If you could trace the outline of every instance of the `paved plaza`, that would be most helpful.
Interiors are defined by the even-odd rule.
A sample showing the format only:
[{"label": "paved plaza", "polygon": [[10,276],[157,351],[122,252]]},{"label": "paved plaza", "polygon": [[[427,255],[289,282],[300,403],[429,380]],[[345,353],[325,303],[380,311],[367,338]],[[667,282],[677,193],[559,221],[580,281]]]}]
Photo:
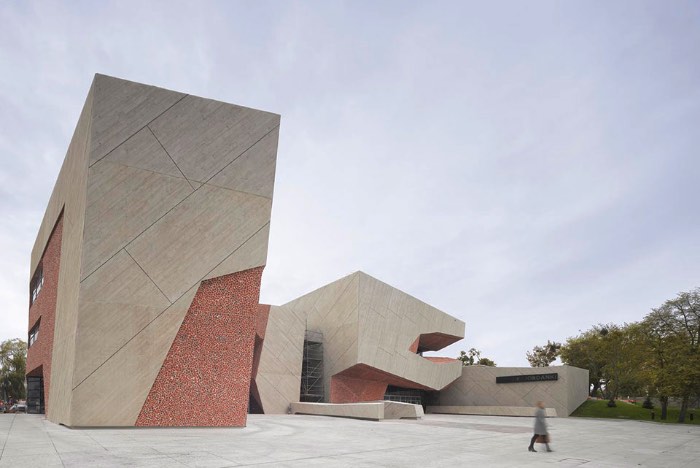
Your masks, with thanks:
[{"label": "paved plaza", "polygon": [[555,453],[527,453],[532,423],[531,418],[436,415],[427,415],[424,419],[376,422],[315,416],[249,415],[247,428],[179,428],[71,429],[48,422],[40,415],[0,414],[0,466],[21,467],[38,466],[94,467],[103,466],[189,467],[267,466],[294,467],[319,466],[358,467],[382,466],[389,467],[515,466],[580,466],[591,467],[656,466],[673,467],[700,466],[700,426],[664,425],[645,422],[569,418],[549,420]]}]

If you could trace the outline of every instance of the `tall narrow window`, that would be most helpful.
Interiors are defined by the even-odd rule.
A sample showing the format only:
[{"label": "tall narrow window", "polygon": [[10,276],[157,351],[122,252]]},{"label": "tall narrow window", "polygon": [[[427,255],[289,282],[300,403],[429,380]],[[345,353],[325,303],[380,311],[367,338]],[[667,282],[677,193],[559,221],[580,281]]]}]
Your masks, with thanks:
[{"label": "tall narrow window", "polygon": [[43,269],[40,264],[32,279],[30,285],[30,306],[32,305],[38,296],[42,288],[44,280]]},{"label": "tall narrow window", "polygon": [[30,330],[28,338],[28,347],[30,347],[35,343],[38,338],[39,331],[40,325],[40,319],[31,330]]}]

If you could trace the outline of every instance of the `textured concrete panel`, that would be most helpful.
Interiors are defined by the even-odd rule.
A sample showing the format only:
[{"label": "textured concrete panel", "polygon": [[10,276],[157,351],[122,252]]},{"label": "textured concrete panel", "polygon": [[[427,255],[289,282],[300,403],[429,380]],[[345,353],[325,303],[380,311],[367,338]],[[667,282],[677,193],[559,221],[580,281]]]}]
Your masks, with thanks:
[{"label": "textured concrete panel", "polygon": [[30,275],[35,271],[53,228],[62,210],[63,220],[61,250],[61,262],[59,267],[52,361],[52,373],[50,385],[51,403],[47,416],[53,421],[70,424],[71,389],[74,361],[80,274],[80,260],[82,253],[82,240],[85,210],[86,185],[90,136],[92,103],[94,91],[91,87],[48,204],[32,251]]},{"label": "textured concrete panel", "polygon": [[416,404],[412,404],[400,402],[384,401],[384,419],[421,419],[424,415],[423,406]]},{"label": "textured concrete panel", "polygon": [[582,404],[588,400],[590,384],[588,370],[571,366],[567,366],[567,414],[571,414]]},{"label": "textured concrete panel", "polygon": [[420,419],[424,415],[422,407],[418,405],[406,403],[386,401],[378,401],[376,402],[348,403],[344,404],[324,403],[313,403],[297,402],[291,404],[291,409],[293,414],[302,414],[364,419],[378,421],[386,419]]},{"label": "textured concrete panel", "polygon": [[[532,407],[500,406],[428,406],[426,411],[430,414],[452,414],[475,415],[501,416],[534,417],[536,408]],[[557,413],[555,408],[545,408],[546,417],[557,417]]]},{"label": "textured concrete panel", "polygon": [[[447,388],[440,392],[437,406],[475,406],[498,407],[534,407],[538,401],[543,401],[547,407],[555,408],[557,416],[563,417],[567,416],[586,399],[588,386],[588,371],[569,366],[553,366],[545,368],[523,368],[476,366],[468,366],[463,368],[461,377]],[[496,384],[496,377],[501,376],[542,374],[545,373],[558,373],[558,381],[507,383]],[[585,391],[581,393],[581,386]]]},{"label": "textured concrete panel", "polygon": [[464,337],[464,323],[425,303],[364,273],[359,272],[360,289],[359,294],[360,301],[358,343],[358,362],[411,382],[416,385],[436,390],[443,388],[459,377],[461,373],[461,363],[451,360],[437,362],[426,359],[412,352],[417,337],[421,337],[431,349],[438,349]]},{"label": "textured concrete panel", "polygon": [[279,132],[279,127],[272,130],[253,146],[224,168],[209,181],[210,184],[227,188],[234,190],[246,192],[272,198],[275,172],[277,147]]},{"label": "textured concrete panel", "polygon": [[[174,300],[200,280],[268,223],[270,218],[271,200],[266,198],[220,188],[204,185],[155,223],[128,246],[127,250],[170,300]],[[259,263],[265,263],[263,258]]]},{"label": "textured concrete panel", "polygon": [[185,96],[181,93],[103,75],[96,74],[93,85],[95,94],[92,112],[91,144],[89,148],[91,165],[102,158],[135,134]]},{"label": "textured concrete panel", "polygon": [[84,381],[73,390],[73,413],[72,426],[134,426],[148,394],[198,288],[193,287],[134,337]]},{"label": "textured concrete panel", "polygon": [[110,152],[102,161],[106,161],[175,177],[184,178],[184,176],[162,147],[148,127],[145,127],[123,143]]},{"label": "textured concrete panel", "polygon": [[216,174],[254,145],[278,125],[280,120],[278,115],[244,107],[232,105],[212,100],[188,96],[149,125],[155,135],[186,177],[199,182],[206,182]]},{"label": "textured concrete panel", "polygon": [[79,315],[79,327],[76,336],[76,366],[74,378],[74,386],[78,384],[103,363],[171,304],[126,252],[121,250],[98,270],[82,282]]},{"label": "textured concrete panel", "polygon": [[83,254],[82,278],[87,277],[135,238],[194,191],[184,178],[160,174],[110,162],[105,159],[90,167],[89,172]]},{"label": "textured concrete panel", "polygon": [[204,279],[209,279],[239,271],[242,271],[264,265],[266,261],[270,227],[269,223],[264,226],[242,245],[211,271]]},{"label": "textured concrete panel", "polygon": [[304,314],[297,313],[291,307],[283,306],[271,306],[267,322],[256,378],[257,387],[263,409],[266,414],[282,414],[286,413],[290,403],[298,401],[300,392],[303,349],[303,344],[306,326],[306,318]]}]

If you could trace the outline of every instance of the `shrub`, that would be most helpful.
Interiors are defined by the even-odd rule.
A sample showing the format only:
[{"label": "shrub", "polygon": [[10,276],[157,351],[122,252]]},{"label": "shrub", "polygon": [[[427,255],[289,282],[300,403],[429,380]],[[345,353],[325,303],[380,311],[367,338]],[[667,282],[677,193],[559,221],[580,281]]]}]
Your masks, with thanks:
[{"label": "shrub", "polygon": [[648,409],[654,409],[654,406],[649,396],[647,396],[642,405],[643,408]]}]

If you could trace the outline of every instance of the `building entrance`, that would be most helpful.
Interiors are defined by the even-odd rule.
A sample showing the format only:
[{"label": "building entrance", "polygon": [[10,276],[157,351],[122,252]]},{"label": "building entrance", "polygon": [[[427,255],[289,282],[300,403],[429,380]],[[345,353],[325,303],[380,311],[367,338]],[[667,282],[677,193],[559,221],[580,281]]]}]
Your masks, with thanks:
[{"label": "building entrance", "polygon": [[44,387],[43,376],[27,376],[27,413],[41,414],[45,413]]}]

